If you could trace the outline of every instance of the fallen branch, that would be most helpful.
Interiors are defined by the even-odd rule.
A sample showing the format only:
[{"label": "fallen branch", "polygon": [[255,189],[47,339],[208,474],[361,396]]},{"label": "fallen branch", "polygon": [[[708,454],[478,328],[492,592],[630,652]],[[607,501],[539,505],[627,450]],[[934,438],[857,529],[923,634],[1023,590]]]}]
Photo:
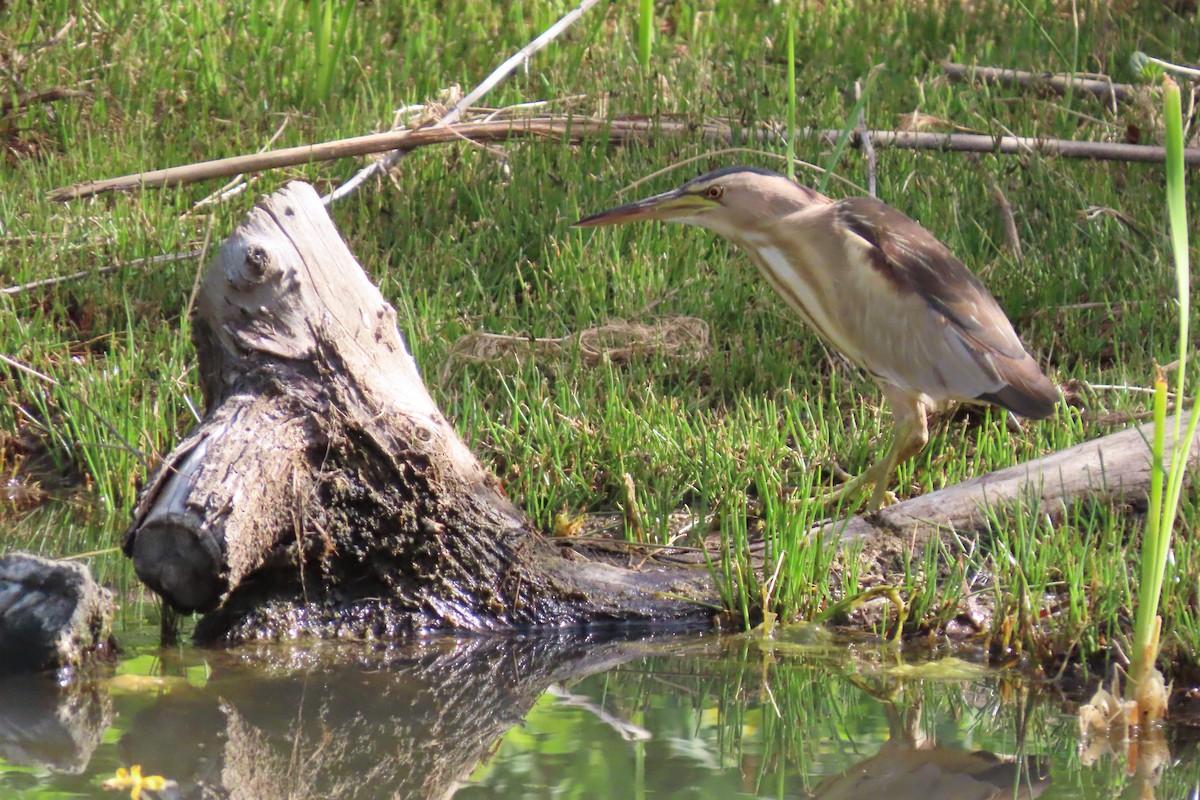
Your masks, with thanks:
[{"label": "fallen branch", "polygon": [[[61,202],[109,192],[180,185],[253,171],[280,168],[401,149],[407,150],[465,140],[482,143],[522,138],[553,138],[576,144],[595,137],[618,144],[661,136],[697,136],[708,142],[726,145],[775,143],[780,136],[770,129],[746,131],[722,121],[692,122],[635,117],[606,120],[584,117],[542,117],[517,120],[459,123],[452,125],[399,130],[185,165],[96,181],[87,181],[50,191],[49,199]],[[1163,146],[941,132],[878,130],[866,132],[876,148],[888,148],[1027,155],[1035,154],[1087,159],[1161,163],[1166,156]],[[806,128],[798,132],[801,137],[818,139],[818,146],[829,146],[842,131]],[[1185,165],[1200,168],[1200,147],[1184,149]],[[863,131],[851,133],[849,146],[861,148]]]},{"label": "fallen branch", "polygon": [[28,91],[18,95],[0,100],[0,118],[14,111],[21,111],[31,106],[50,103],[65,99],[86,98],[91,96],[89,92],[82,90],[59,87],[53,87],[48,89]]},{"label": "fallen branch", "polygon": [[[813,529],[813,536],[859,549],[862,563],[878,567],[886,580],[896,580],[908,569],[912,559],[933,541],[975,540],[1014,515],[1030,520],[1045,517],[1061,521],[1076,504],[1144,506],[1149,493],[1151,456],[1149,445],[1153,423],[1137,426],[911,498],[873,513],[824,522]],[[710,555],[681,548],[661,555],[661,560],[676,563],[705,564],[723,544],[711,536],[706,543]],[[1200,434],[1190,443],[1189,468],[1194,470],[1200,462]],[[751,555],[761,559],[764,545],[761,539],[750,544]],[[1168,434],[1164,459],[1169,459],[1176,443]],[[1166,421],[1167,431],[1176,431],[1174,416]],[[583,547],[589,537],[581,535],[572,544]]]},{"label": "fallen branch", "polygon": [[[1026,516],[1045,514],[1057,519],[1074,503],[1144,503],[1148,493],[1151,457],[1148,443],[1152,435],[1152,423],[1128,429],[893,505],[873,515],[856,516],[845,522],[828,523],[824,530],[825,535],[865,544],[868,556],[880,560],[880,551],[901,553],[910,547],[918,551],[941,532],[952,530],[969,537],[988,529],[994,519],[1002,520],[1009,509]],[[1189,456],[1192,467],[1197,463],[1197,441],[1192,441]],[[1169,459],[1175,443],[1169,436],[1165,458]],[[1176,431],[1174,418],[1167,419],[1166,430]]]},{"label": "fallen branch", "polygon": [[1106,79],[1086,78],[1067,73],[1037,73],[1021,70],[982,66],[971,66],[945,61],[942,66],[947,76],[952,80],[1014,86],[1026,88],[1047,88],[1064,95],[1069,91],[1090,94],[1108,103],[1114,104],[1133,100],[1139,92],[1139,87],[1128,84],[1118,84]]}]

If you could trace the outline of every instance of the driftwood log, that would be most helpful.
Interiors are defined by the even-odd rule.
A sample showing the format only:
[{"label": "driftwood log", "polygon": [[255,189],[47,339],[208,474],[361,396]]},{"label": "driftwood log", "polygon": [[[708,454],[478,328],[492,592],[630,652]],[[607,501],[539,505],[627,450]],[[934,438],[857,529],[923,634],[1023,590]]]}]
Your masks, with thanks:
[{"label": "driftwood log", "polygon": [[[193,328],[207,413],[198,427],[175,448],[145,486],[122,544],[141,579],[177,610],[206,612],[195,631],[200,642],[285,638],[386,637],[432,628],[477,631],[638,621],[705,624],[716,600],[706,569],[696,564],[636,571],[543,538],[477,461],[432,401],[396,326],[395,314],[348,251],[311,187],[293,182],[261,203],[223,244],[201,285]],[[1078,499],[1137,503],[1145,498],[1149,481],[1148,434],[1135,428],[864,515],[824,526],[826,540],[854,541],[888,573],[942,531],[978,535],[1008,512],[1059,515]]]},{"label": "driftwood log", "polygon": [[578,625],[625,620],[707,620],[711,592],[704,570],[637,572],[579,557],[544,540],[486,472],[435,406],[396,327],[396,316],[350,253],[310,185],[294,182],[261,203],[223,244],[199,291],[194,328],[206,413],[199,427],[177,446],[144,489],[123,544],[141,579],[179,610],[210,612],[196,628],[201,641],[288,637],[387,636],[420,629],[452,628],[478,631],[542,625]]},{"label": "driftwood log", "polygon": [[[1013,514],[1045,516],[1054,520],[1062,519],[1072,504],[1083,502],[1144,506],[1150,487],[1152,423],[1125,430],[895,504],[876,513],[824,525],[824,534],[846,542],[854,541],[863,544],[865,556],[879,563],[884,571],[903,572],[903,563],[913,551],[921,552],[932,539],[947,531],[973,539]],[[1176,417],[1168,417],[1164,459],[1169,461],[1178,441],[1169,433],[1175,430]],[[1194,472],[1200,456],[1200,434],[1190,443],[1189,472]]]}]

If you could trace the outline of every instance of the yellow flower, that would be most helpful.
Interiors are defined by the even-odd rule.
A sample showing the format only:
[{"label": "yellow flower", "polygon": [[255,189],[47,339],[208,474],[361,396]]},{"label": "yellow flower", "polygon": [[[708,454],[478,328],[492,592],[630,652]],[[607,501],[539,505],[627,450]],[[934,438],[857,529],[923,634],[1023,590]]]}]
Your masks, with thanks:
[{"label": "yellow flower", "polygon": [[120,768],[116,771],[116,777],[102,782],[103,789],[118,790],[130,789],[130,800],[139,800],[143,789],[151,791],[160,791],[167,787],[167,780],[160,775],[142,776],[140,765],[133,765],[130,769]]}]

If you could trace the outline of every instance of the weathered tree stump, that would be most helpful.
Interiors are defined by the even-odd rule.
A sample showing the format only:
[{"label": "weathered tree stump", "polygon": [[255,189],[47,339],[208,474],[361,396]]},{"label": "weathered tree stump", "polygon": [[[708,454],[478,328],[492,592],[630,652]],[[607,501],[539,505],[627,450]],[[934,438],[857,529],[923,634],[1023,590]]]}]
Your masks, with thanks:
[{"label": "weathered tree stump", "polygon": [[199,641],[305,637],[390,636],[425,629],[497,630],[515,627],[577,625],[632,620],[706,621],[711,592],[704,570],[637,572],[564,552],[541,537],[486,472],[435,406],[396,327],[396,315],[351,255],[311,187],[295,181],[259,204],[223,245],[203,278],[193,328],[207,413],[197,428],[168,456],[144,489],[122,544],[142,580],[179,610],[208,612],[195,631]]}]

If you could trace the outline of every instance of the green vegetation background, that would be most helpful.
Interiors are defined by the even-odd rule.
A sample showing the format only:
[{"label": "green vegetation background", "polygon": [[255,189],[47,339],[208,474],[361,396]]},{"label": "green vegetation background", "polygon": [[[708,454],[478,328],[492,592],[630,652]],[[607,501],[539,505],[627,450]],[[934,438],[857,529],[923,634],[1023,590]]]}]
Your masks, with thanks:
[{"label": "green vegetation background", "polygon": [[[414,152],[392,173],[331,210],[350,247],[398,310],[403,331],[437,401],[472,447],[540,526],[551,527],[557,513],[621,512],[628,473],[650,536],[666,536],[673,510],[716,511],[716,524],[733,539],[759,531],[795,542],[817,510],[789,511],[778,502],[784,488],[827,480],[832,463],[856,473],[881,451],[891,422],[872,383],[828,353],[728,245],[703,232],[655,225],[591,232],[572,231],[569,222],[613,203],[622,186],[712,147],[685,136],[616,148],[598,140],[576,147],[549,140],[484,147],[466,143]],[[219,242],[258,197],[297,177],[329,190],[362,166],[356,159],[256,175],[249,192],[197,209],[215,183],[52,205],[45,193],[67,183],[255,151],[337,138],[387,128],[399,107],[433,101],[452,83],[468,88],[575,5],[561,1],[341,3],[235,0],[161,4],[116,0],[97,8],[63,1],[13,5],[0,17],[0,85],[8,97],[52,86],[85,89],[90,95],[0,116],[0,288]],[[1072,401],[1055,419],[1010,431],[997,413],[958,413],[934,424],[929,448],[899,472],[898,494],[911,496],[1113,431],[1146,410],[1155,361],[1169,360],[1175,328],[1160,166],[881,150],[878,195],[928,226],[982,277]],[[128,268],[0,297],[0,352],[45,377],[6,366],[0,372],[0,457],[8,506],[0,515],[0,549],[21,547],[65,556],[113,547],[146,469],[193,425],[200,403],[186,312],[199,265],[194,259],[143,269]],[[914,111],[972,132],[1160,143],[1156,98],[1114,109],[1092,98],[953,84],[940,77],[942,59],[1040,70],[1097,72],[1132,82],[1127,59],[1135,49],[1184,63],[1196,59],[1196,16],[1161,2],[800,2],[793,6],[799,123],[840,129],[854,104],[853,83],[883,63],[866,112],[869,127],[893,128]],[[487,98],[489,107],[541,101],[539,112],[731,119],[748,128],[780,123],[786,115],[786,4],[730,0],[658,4],[649,70],[638,65],[637,3],[602,4]],[[1138,509],[1088,506],[1054,525],[1034,510],[1001,521],[991,542],[964,555],[947,549],[958,571],[940,585],[918,558],[907,590],[923,601],[910,629],[943,622],[965,590],[986,592],[1013,622],[1011,642],[1036,655],[1103,656],[1129,623]],[[674,314],[701,318],[711,330],[711,348],[700,354],[587,363],[577,353],[476,363],[448,357],[454,342],[475,331],[558,338],[613,321],[652,323]],[[1183,670],[1198,664],[1200,554],[1187,535],[1178,541],[1164,606],[1169,656]],[[851,569],[833,585],[824,559],[795,554],[776,602],[785,614],[810,613],[859,580]],[[634,191],[663,190],[702,170],[741,161],[778,166],[763,155],[709,157]],[[101,577],[132,593],[136,586],[124,561],[110,551],[90,558]],[[1013,206],[1025,259],[1006,251],[995,187]],[[866,160],[848,151],[835,166],[840,175],[865,185]],[[796,156],[819,162],[823,153],[801,139]],[[1189,494],[1180,521],[1187,531],[1198,517]],[[741,574],[746,605],[762,590]],[[1200,220],[1200,198],[1191,190],[1189,214]],[[747,519],[746,505],[757,497],[764,512]]]}]

